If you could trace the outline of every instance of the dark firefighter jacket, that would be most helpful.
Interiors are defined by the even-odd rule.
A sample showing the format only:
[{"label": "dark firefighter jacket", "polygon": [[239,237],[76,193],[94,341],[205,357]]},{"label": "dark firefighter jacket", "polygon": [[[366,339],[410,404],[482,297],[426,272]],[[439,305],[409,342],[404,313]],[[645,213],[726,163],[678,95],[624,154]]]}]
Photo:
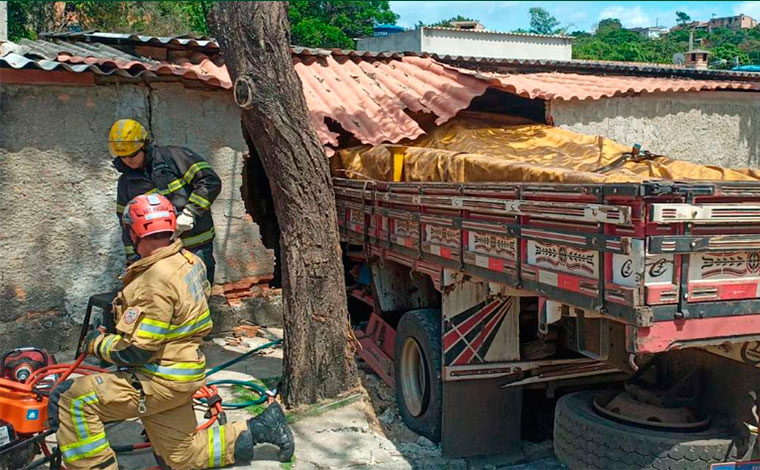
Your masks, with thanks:
[{"label": "dark firefighter jacket", "polygon": [[[146,153],[146,164],[143,169],[135,170],[129,168],[117,157],[112,163],[121,174],[118,181],[117,194],[117,212],[120,222],[126,204],[137,195],[157,192],[167,197],[177,209],[177,215],[181,214],[184,208],[188,208],[195,216],[194,228],[181,235],[184,246],[194,251],[212,242],[214,235],[214,224],[209,209],[221,190],[221,180],[206,161],[188,148],[174,146],[148,146]],[[135,257],[135,249],[129,234],[129,230],[122,225],[122,239],[125,249],[125,254],[128,259]]]}]

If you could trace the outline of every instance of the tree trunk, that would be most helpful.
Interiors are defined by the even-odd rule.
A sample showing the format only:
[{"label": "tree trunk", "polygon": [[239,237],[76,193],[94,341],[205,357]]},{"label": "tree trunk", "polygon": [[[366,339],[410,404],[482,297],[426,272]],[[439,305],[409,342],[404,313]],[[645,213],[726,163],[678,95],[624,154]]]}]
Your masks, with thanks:
[{"label": "tree trunk", "polygon": [[358,385],[347,314],[345,283],[337,226],[336,208],[327,158],[310,121],[301,83],[294,70],[290,49],[290,30],[286,2],[218,2],[210,14],[210,31],[217,39],[231,77],[236,84],[235,100],[243,109],[243,123],[258,152],[267,175],[281,232],[282,273],[285,329],[284,356],[284,402],[289,407],[335,396]]}]

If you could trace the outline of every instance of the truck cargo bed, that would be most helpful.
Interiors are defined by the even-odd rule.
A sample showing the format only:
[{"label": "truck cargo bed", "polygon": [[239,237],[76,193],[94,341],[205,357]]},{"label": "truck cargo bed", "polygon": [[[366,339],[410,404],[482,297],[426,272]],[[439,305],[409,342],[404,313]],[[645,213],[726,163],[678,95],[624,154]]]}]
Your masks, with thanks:
[{"label": "truck cargo bed", "polygon": [[534,293],[544,299],[594,312],[627,325],[630,352],[659,352],[678,347],[746,341],[760,334],[760,182],[657,182],[589,185],[542,183],[394,183],[334,178],[334,183],[342,241],[363,246],[367,255],[398,262],[425,273],[441,286],[444,268],[461,271],[472,276]]}]

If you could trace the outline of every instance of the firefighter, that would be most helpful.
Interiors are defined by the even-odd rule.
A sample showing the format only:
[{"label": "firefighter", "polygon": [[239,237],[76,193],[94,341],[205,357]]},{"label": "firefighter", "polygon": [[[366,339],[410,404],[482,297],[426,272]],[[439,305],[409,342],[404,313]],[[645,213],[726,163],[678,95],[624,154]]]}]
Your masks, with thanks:
[{"label": "firefighter", "polygon": [[197,431],[196,417],[193,408],[193,395],[205,382],[205,358],[201,351],[202,339],[213,328],[207,301],[210,289],[203,264],[197,256],[184,249],[180,240],[170,240],[176,229],[175,209],[169,199],[157,194],[138,196],[126,205],[123,218],[132,242],[141,258],[129,266],[121,279],[124,286],[113,302],[117,334],[106,334],[95,330],[86,337],[84,347],[87,352],[119,367],[119,371],[85,376],[65,381],[52,392],[49,407],[50,425],[55,431],[65,467],[70,470],[87,469],[118,470],[117,461],[104,432],[104,423],[140,417],[161,468],[194,469],[218,467],[253,460],[254,444],[267,443],[278,445],[282,461],[290,461],[294,450],[293,437],[280,406],[276,403],[254,418]]},{"label": "firefighter", "polygon": [[[221,191],[221,181],[208,163],[191,150],[183,147],[152,145],[148,131],[138,122],[131,119],[120,119],[112,125],[109,135],[109,150],[114,157],[113,164],[120,173],[117,189],[117,215],[121,218],[126,203],[138,195],[158,192],[170,199],[177,212],[177,235],[181,237],[185,247],[200,257],[206,263],[208,279],[213,284],[215,265],[213,253],[214,225],[209,208]],[[122,238],[128,265],[139,258],[127,230],[122,229]]]}]

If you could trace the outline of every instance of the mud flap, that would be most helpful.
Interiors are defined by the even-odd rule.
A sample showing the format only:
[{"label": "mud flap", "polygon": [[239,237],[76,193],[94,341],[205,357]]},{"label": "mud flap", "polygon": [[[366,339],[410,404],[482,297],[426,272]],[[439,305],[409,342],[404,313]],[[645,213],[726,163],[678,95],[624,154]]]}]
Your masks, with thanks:
[{"label": "mud flap", "polygon": [[521,432],[522,389],[518,387],[511,389],[498,388],[504,383],[502,378],[468,380],[443,382],[443,409],[441,438],[442,454],[447,457],[463,457],[519,451]]}]

